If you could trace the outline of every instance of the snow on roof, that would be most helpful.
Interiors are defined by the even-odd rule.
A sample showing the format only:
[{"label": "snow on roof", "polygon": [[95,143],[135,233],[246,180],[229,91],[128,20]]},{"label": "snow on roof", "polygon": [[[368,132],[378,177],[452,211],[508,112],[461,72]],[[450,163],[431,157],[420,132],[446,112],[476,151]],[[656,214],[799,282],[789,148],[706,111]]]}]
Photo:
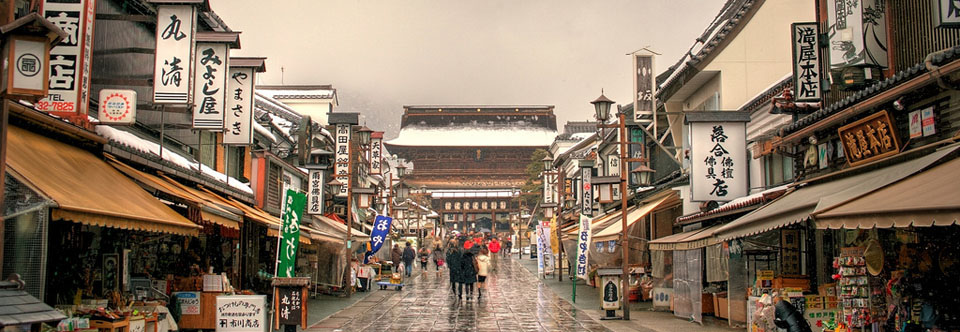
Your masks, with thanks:
[{"label": "snow on roof", "polygon": [[431,193],[431,198],[498,198],[502,197],[507,198],[514,197],[515,193],[508,190],[465,190],[461,191],[436,191]]},{"label": "snow on roof", "polygon": [[292,142],[295,142],[292,137],[292,133],[294,125],[295,124],[282,117],[272,113],[266,113],[270,120],[270,123],[285,136],[286,139]]},{"label": "snow on roof", "polygon": [[596,133],[592,132],[586,132],[582,133],[574,133],[569,136],[573,140],[581,141],[594,135]]},{"label": "snow on roof", "polygon": [[293,89],[289,88],[285,89],[264,89],[262,88],[257,91],[276,99],[329,99],[333,98],[336,89]]},{"label": "snow on roof", "polygon": [[271,142],[275,143],[278,141],[277,140],[276,136],[272,134],[269,130],[259,123],[255,121],[253,122],[254,128],[256,133],[262,135],[271,140]]},{"label": "snow on roof", "polygon": [[557,135],[556,131],[542,128],[472,127],[463,126],[438,128],[432,127],[409,126],[401,129],[398,137],[385,143],[388,144],[402,146],[549,146]]},{"label": "snow on roof", "polygon": [[[97,125],[94,130],[100,135],[110,140],[144,153],[148,153],[159,156],[159,144],[153,142],[142,138],[130,132],[125,131],[106,125]],[[248,194],[254,194],[249,185],[243,184],[240,180],[230,177],[228,182],[228,177],[224,174],[210,168],[205,165],[200,164],[199,171],[208,176],[222,183],[227,183],[232,187]],[[163,155],[163,159],[183,168],[197,171],[199,162],[189,159],[179,154],[172,150],[166,150]]]},{"label": "snow on roof", "polygon": [[268,95],[263,94],[260,90],[255,92],[255,98],[256,106],[260,107],[265,111],[279,115],[283,117],[289,121],[302,119],[302,115],[284,103],[275,99]]}]

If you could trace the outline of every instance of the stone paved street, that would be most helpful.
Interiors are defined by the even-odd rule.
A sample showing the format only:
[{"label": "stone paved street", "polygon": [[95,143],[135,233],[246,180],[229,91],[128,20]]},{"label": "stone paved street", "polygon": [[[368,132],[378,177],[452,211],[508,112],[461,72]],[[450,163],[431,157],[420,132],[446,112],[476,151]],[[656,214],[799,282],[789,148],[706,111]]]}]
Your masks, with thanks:
[{"label": "stone paved street", "polygon": [[438,278],[432,273],[419,277],[401,291],[388,290],[375,292],[360,302],[311,326],[308,331],[456,331],[610,331],[597,321],[559,297],[513,260],[501,260],[494,276],[488,278],[488,289],[480,300],[475,298],[459,300],[451,293],[447,275]]}]

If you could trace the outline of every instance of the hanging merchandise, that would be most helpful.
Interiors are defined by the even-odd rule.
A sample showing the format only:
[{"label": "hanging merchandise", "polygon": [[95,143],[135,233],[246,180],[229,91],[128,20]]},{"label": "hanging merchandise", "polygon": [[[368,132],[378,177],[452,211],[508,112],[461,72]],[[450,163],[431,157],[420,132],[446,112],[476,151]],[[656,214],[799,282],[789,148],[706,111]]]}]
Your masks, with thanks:
[{"label": "hanging merchandise", "polygon": [[[840,257],[835,257],[833,265],[839,272],[832,277],[839,283],[837,291],[842,309],[842,321],[851,327],[863,327],[883,320],[885,315],[883,305],[882,285],[876,285],[880,280],[868,275],[868,259],[863,255],[869,251],[861,247],[842,248]],[[875,271],[869,271],[871,275]],[[870,270],[875,269],[871,266]]]}]

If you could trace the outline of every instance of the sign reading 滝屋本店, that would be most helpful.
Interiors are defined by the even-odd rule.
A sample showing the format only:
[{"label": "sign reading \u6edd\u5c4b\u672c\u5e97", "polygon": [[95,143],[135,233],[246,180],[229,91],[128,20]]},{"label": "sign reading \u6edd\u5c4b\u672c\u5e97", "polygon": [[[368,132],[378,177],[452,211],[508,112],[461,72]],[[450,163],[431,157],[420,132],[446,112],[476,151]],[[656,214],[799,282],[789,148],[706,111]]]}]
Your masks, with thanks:
[{"label": "sign reading \u6edd\u5c4b\u672c\u5e97", "polygon": [[748,188],[745,122],[690,122],[691,152],[691,179],[692,201],[727,201],[747,195]]},{"label": "sign reading \u6edd\u5c4b\u672c\u5e97", "polygon": [[37,102],[35,106],[38,110],[58,113],[63,115],[79,113],[85,115],[88,105],[94,17],[96,0],[45,0],[41,11],[46,19],[67,33],[67,37],[50,50],[49,71],[48,80],[49,84],[47,97]]},{"label": "sign reading \u6edd\u5c4b\u672c\u5e97", "polygon": [[633,121],[639,124],[650,123],[653,119],[653,115],[656,110],[656,103],[655,96],[656,90],[653,54],[638,54],[633,55],[634,72],[635,76],[634,83],[634,116]]},{"label": "sign reading \u6edd\u5c4b\u672c\u5e97", "polygon": [[349,146],[350,144],[351,124],[337,124],[336,127],[335,164],[336,180],[341,183],[340,190],[337,194],[338,197],[345,197],[348,193],[349,177],[350,157]]},{"label": "sign reading \u6edd\u5c4b\u672c\u5e97", "polygon": [[[194,77],[195,86],[193,94],[193,129],[224,130],[225,106],[225,100],[227,89],[228,45],[224,43],[196,43],[196,57]],[[241,97],[253,97],[244,95]]]},{"label": "sign reading \u6edd\u5c4b\u672c\u5e97", "polygon": [[187,104],[190,100],[192,84],[191,69],[194,59],[194,45],[196,26],[196,9],[190,5],[159,5],[157,11],[156,48],[154,76],[154,104]]},{"label": "sign reading \u6edd\u5c4b\u672c\u5e97", "polygon": [[226,75],[227,83],[226,88],[227,90],[224,111],[225,111],[223,127],[223,144],[228,145],[253,145],[253,137],[254,93],[255,71],[253,67],[231,67]]},{"label": "sign reading \u6edd\u5c4b\u672c\u5e97", "polygon": [[793,70],[794,100],[800,102],[812,102],[819,101],[821,97],[820,63],[819,40],[818,26],[816,22],[810,22],[806,23],[795,23],[791,25],[793,52]]},{"label": "sign reading \u6edd\u5c4b\u672c\u5e97", "polygon": [[216,297],[216,331],[221,332],[262,332],[266,331],[269,324],[267,320],[266,295],[224,295]]},{"label": "sign reading \u6edd\u5c4b\u672c\u5e97", "polygon": [[899,144],[894,126],[887,111],[882,111],[839,128],[838,133],[843,144],[844,154],[850,165],[854,166],[899,153]]},{"label": "sign reading \u6edd\u5c4b\u672c\u5e97", "polygon": [[323,214],[323,205],[324,199],[323,195],[324,191],[323,184],[324,186],[323,177],[323,170],[311,169],[308,174],[308,190],[307,213],[310,215],[318,215]]}]

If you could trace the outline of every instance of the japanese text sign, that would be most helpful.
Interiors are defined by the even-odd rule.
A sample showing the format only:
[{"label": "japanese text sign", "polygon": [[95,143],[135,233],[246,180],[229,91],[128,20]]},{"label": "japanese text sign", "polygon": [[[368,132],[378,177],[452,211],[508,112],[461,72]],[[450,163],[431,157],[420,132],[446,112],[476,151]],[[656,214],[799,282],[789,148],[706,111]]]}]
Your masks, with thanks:
[{"label": "japanese text sign", "polygon": [[254,91],[255,73],[254,68],[246,67],[231,67],[227,75],[225,75],[227,92],[224,110],[223,141],[224,145],[253,145]]},{"label": "japanese text sign", "polygon": [[336,180],[341,183],[340,190],[337,195],[339,197],[347,197],[349,181],[350,155],[350,148],[351,128],[351,124],[337,124],[335,136],[336,140],[335,164]]},{"label": "japanese text sign", "polygon": [[[212,129],[218,131],[224,129],[224,105],[227,92],[228,45],[223,43],[196,43],[196,59],[193,83],[195,82],[193,94],[193,129]],[[224,140],[227,136],[225,131]]]},{"label": "japanese text sign", "polygon": [[304,194],[288,189],[284,197],[285,203],[282,215],[283,223],[280,230],[280,241],[278,253],[277,277],[294,277],[295,261],[299,244],[300,228],[300,222],[305,205],[306,198]]},{"label": "japanese text sign", "polygon": [[656,90],[653,54],[634,54],[633,59],[635,77],[634,82],[634,116],[633,121],[637,123],[650,123],[656,110],[656,101],[655,96]]},{"label": "japanese text sign", "polygon": [[858,65],[876,65],[882,67],[887,67],[888,60],[887,58],[886,13],[884,0],[828,0],[826,4],[828,24],[826,33],[829,37],[830,46],[829,57],[831,68],[836,69]]},{"label": "japanese text sign", "polygon": [[89,83],[91,63],[93,31],[93,24],[95,13],[96,0],[48,0],[43,3],[42,13],[46,19],[67,33],[67,37],[50,50],[48,79],[49,85],[47,97],[36,102],[36,108],[42,111],[69,114],[75,113],[86,114],[89,95]]},{"label": "japanese text sign", "polygon": [[382,138],[372,138],[371,140],[369,160],[371,166],[369,175],[380,175],[382,172]]},{"label": "japanese text sign", "polygon": [[802,102],[812,102],[819,101],[821,97],[820,54],[818,25],[814,22],[807,23],[795,23],[791,25],[792,42],[793,50],[793,73],[794,93],[795,101]]},{"label": "japanese text sign", "polygon": [[878,159],[897,154],[900,150],[895,128],[892,124],[889,114],[884,110],[839,128],[838,132],[843,146],[845,156],[850,165],[854,166]]},{"label": "japanese text sign", "polygon": [[933,9],[936,14],[934,22],[937,27],[956,27],[960,26],[960,3],[954,0],[934,0],[933,3],[937,8]]},{"label": "japanese text sign", "polygon": [[554,203],[555,194],[557,191],[557,177],[556,173],[552,172],[548,173],[545,172],[544,176],[545,180],[543,186],[543,203]]},{"label": "japanese text sign", "polygon": [[592,216],[593,204],[593,193],[591,181],[592,173],[592,167],[581,167],[582,188],[581,211],[581,215]]},{"label": "japanese text sign", "polygon": [[323,213],[324,191],[323,170],[311,169],[308,174],[308,190],[307,213],[310,215],[319,215]]},{"label": "japanese text sign", "polygon": [[99,95],[99,114],[98,119],[101,124],[116,124],[131,125],[135,123],[137,109],[136,105],[137,101],[137,95],[135,90],[101,89]]},{"label": "japanese text sign", "polygon": [[228,296],[225,295],[216,297],[216,331],[221,332],[263,332],[267,330],[268,324],[267,320],[266,295],[238,295]]},{"label": "japanese text sign", "polygon": [[47,69],[47,44],[44,39],[26,36],[17,36],[6,39],[3,52],[4,60],[4,71],[3,88],[8,94],[38,96],[46,95],[47,87],[46,73]]},{"label": "japanese text sign", "polygon": [[192,84],[191,68],[194,58],[194,46],[196,26],[196,9],[189,5],[162,5],[157,7],[156,52],[154,74],[154,104],[187,104],[190,100]]},{"label": "japanese text sign", "polygon": [[745,122],[691,122],[690,126],[691,146],[691,179],[692,201],[727,201],[747,195],[748,190]]},{"label": "japanese text sign", "polygon": [[294,287],[276,287],[276,312],[278,325],[305,325],[304,319],[305,317],[304,313],[305,287],[296,286]]},{"label": "japanese text sign", "polygon": [[589,259],[589,248],[592,236],[591,228],[590,230],[592,218],[581,214],[579,225],[577,252],[576,267],[576,275],[578,278],[587,279]]},{"label": "japanese text sign", "polygon": [[387,216],[377,215],[374,221],[373,228],[370,235],[370,241],[371,247],[370,251],[365,254],[364,261],[366,261],[381,248],[390,231],[392,223],[392,218]]}]

